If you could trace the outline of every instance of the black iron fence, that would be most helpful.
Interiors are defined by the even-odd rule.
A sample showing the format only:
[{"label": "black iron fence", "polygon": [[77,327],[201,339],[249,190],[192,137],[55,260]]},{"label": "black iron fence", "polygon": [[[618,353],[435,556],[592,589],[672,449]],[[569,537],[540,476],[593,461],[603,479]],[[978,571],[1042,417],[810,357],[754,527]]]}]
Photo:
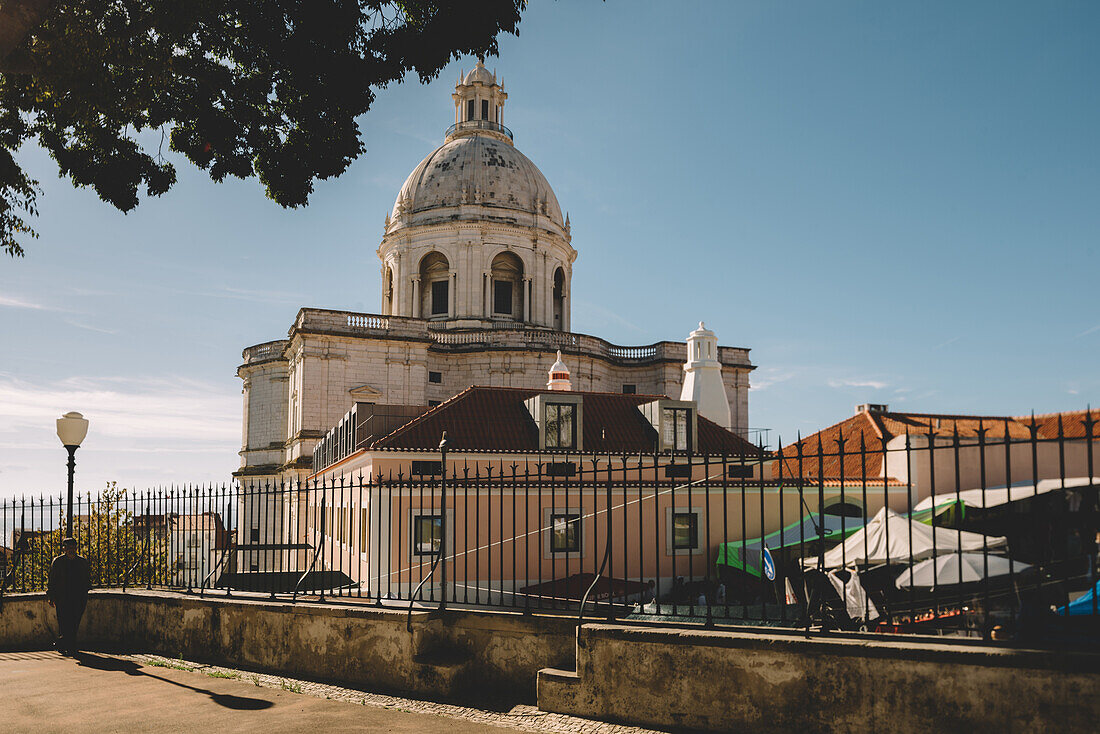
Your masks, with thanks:
[{"label": "black iron fence", "polygon": [[[229,485],[136,491],[113,488],[78,498],[73,508],[74,534],[99,587],[163,586],[197,593],[245,594],[408,607],[462,606],[554,611],[631,622],[769,625],[1043,641],[1090,636],[1100,616],[1097,597],[1098,488],[1094,420],[1084,413],[1079,424],[1041,428],[965,420],[903,431],[880,422],[882,431],[833,429],[774,453],[716,456],[681,454],[454,454],[429,458],[382,452],[355,475],[332,472],[293,482],[253,481]],[[66,511],[61,499],[40,497],[0,501],[1,587],[8,593],[42,589],[60,545]]]}]

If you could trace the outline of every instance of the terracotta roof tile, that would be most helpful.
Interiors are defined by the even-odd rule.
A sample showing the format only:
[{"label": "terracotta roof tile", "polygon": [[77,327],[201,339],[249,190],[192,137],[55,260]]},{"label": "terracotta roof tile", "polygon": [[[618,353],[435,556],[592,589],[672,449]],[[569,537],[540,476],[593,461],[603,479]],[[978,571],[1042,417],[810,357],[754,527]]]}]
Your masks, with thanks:
[{"label": "terracotta roof tile", "polygon": [[[931,434],[939,438],[952,438],[957,434],[960,439],[973,441],[984,429],[986,440],[1003,440],[1006,435],[1012,440],[1029,439],[1033,419],[1038,438],[1057,439],[1059,416],[1062,421],[1062,435],[1066,438],[1084,438],[1086,410],[1024,417],[883,412],[861,412],[781,449],[783,461],[775,460],[772,465],[773,476],[793,477],[799,475],[798,449],[802,450],[801,473],[806,478],[827,477],[834,480],[860,481],[864,471],[863,448],[866,452],[866,477],[881,478],[883,463],[883,442],[905,434],[926,436]],[[1093,436],[1100,439],[1100,411],[1093,411]]]},{"label": "terracotta roof tile", "polygon": [[[527,399],[548,391],[516,388],[472,386],[373,443],[371,449],[431,450],[437,448],[442,434],[446,430],[451,450],[518,451],[539,451],[538,427],[524,404]],[[665,396],[574,391],[567,394],[583,396],[583,434],[581,443],[585,452],[651,452],[657,437],[656,432],[637,407]],[[703,453],[737,455],[755,455],[759,449],[741,437],[700,416],[698,420],[697,452]]]}]

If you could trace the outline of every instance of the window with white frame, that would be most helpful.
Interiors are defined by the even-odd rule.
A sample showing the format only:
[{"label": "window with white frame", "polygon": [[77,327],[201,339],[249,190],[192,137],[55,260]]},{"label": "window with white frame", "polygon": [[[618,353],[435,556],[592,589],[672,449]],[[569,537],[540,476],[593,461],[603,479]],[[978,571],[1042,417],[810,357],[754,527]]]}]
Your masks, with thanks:
[{"label": "window with white frame", "polygon": [[440,550],[442,541],[443,523],[441,515],[414,515],[412,531],[412,555],[417,556],[435,556]]},{"label": "window with white frame", "polygon": [[690,429],[691,425],[690,417],[691,413],[690,408],[677,408],[667,407],[662,409],[662,424],[664,448],[682,451],[689,450],[691,443]]},{"label": "window with white frame", "polygon": [[571,449],[576,448],[576,439],[577,427],[575,418],[576,414],[575,406],[571,404],[557,403],[547,403],[544,407],[545,412],[544,417],[545,445],[547,449]]},{"label": "window with white frame", "polygon": [[550,534],[549,547],[551,553],[576,553],[580,551],[581,537],[581,519],[579,513],[565,511],[567,512],[556,512],[551,514],[549,530]]},{"label": "window with white frame", "polygon": [[[705,552],[702,541],[705,530],[703,508],[698,506],[665,507],[664,521],[665,551],[668,556],[693,555],[701,554]],[[682,498],[685,503],[687,498]]]},{"label": "window with white frame", "polygon": [[671,518],[672,526],[671,530],[672,536],[671,540],[672,550],[695,550],[698,546],[698,524],[699,516],[693,512],[678,512],[674,511]]}]

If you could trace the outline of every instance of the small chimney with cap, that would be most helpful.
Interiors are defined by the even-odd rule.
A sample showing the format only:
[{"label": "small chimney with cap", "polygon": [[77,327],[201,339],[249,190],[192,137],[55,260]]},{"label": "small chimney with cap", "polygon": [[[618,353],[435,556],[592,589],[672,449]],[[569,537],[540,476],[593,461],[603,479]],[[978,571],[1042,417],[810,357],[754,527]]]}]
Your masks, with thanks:
[{"label": "small chimney with cap", "polygon": [[571,391],[570,371],[562,360],[561,350],[557,350],[556,359],[549,372],[549,380],[547,384],[548,389],[554,391]]},{"label": "small chimney with cap", "polygon": [[722,375],[722,365],[718,358],[718,342],[714,332],[706,328],[704,323],[700,320],[698,328],[690,333],[687,339],[687,359],[683,367],[684,376],[680,397],[681,401],[695,401],[699,414],[717,423],[728,430],[732,428],[731,411]]}]

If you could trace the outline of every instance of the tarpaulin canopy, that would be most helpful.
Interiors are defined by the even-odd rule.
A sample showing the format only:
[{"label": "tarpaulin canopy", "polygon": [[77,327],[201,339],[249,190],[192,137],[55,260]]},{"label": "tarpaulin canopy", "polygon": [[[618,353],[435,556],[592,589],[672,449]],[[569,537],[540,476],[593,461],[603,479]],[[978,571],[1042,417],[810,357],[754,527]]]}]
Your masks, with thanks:
[{"label": "tarpaulin canopy", "polygon": [[[844,542],[824,554],[825,568],[836,568],[853,565],[874,565],[908,563],[944,553],[964,551],[977,551],[1002,547],[1007,544],[1007,538],[932,526],[899,514],[884,507],[865,526],[849,536]],[[817,563],[818,558],[807,558],[802,561],[804,566],[811,567]]]},{"label": "tarpaulin canopy", "polygon": [[916,511],[927,510],[960,501],[971,508],[988,508],[1026,499],[1047,493],[1056,489],[1100,485],[1100,478],[1081,477],[1065,478],[1044,479],[1035,484],[1017,485],[1008,487],[978,488],[965,490],[958,492],[947,492],[928,497],[920,501],[915,507]]},{"label": "tarpaulin canopy", "polygon": [[717,564],[733,568],[757,577],[761,577],[762,557],[762,549],[765,543],[770,551],[778,551],[786,548],[797,547],[817,541],[823,535],[825,541],[840,541],[863,526],[863,519],[858,517],[843,517],[835,515],[812,513],[778,531],[765,536],[744,541],[732,541],[720,544],[718,550]]},{"label": "tarpaulin canopy", "polygon": [[1016,574],[1032,567],[1028,564],[1011,560],[1006,557],[967,552],[952,552],[918,562],[902,572],[895,581],[897,588],[902,589],[911,587],[930,588],[977,582],[983,579]]},{"label": "tarpaulin canopy", "polygon": [[1068,604],[1057,609],[1057,614],[1064,616],[1091,616],[1100,613],[1100,599],[1098,599],[1098,591],[1100,591],[1100,581],[1094,587]]}]

